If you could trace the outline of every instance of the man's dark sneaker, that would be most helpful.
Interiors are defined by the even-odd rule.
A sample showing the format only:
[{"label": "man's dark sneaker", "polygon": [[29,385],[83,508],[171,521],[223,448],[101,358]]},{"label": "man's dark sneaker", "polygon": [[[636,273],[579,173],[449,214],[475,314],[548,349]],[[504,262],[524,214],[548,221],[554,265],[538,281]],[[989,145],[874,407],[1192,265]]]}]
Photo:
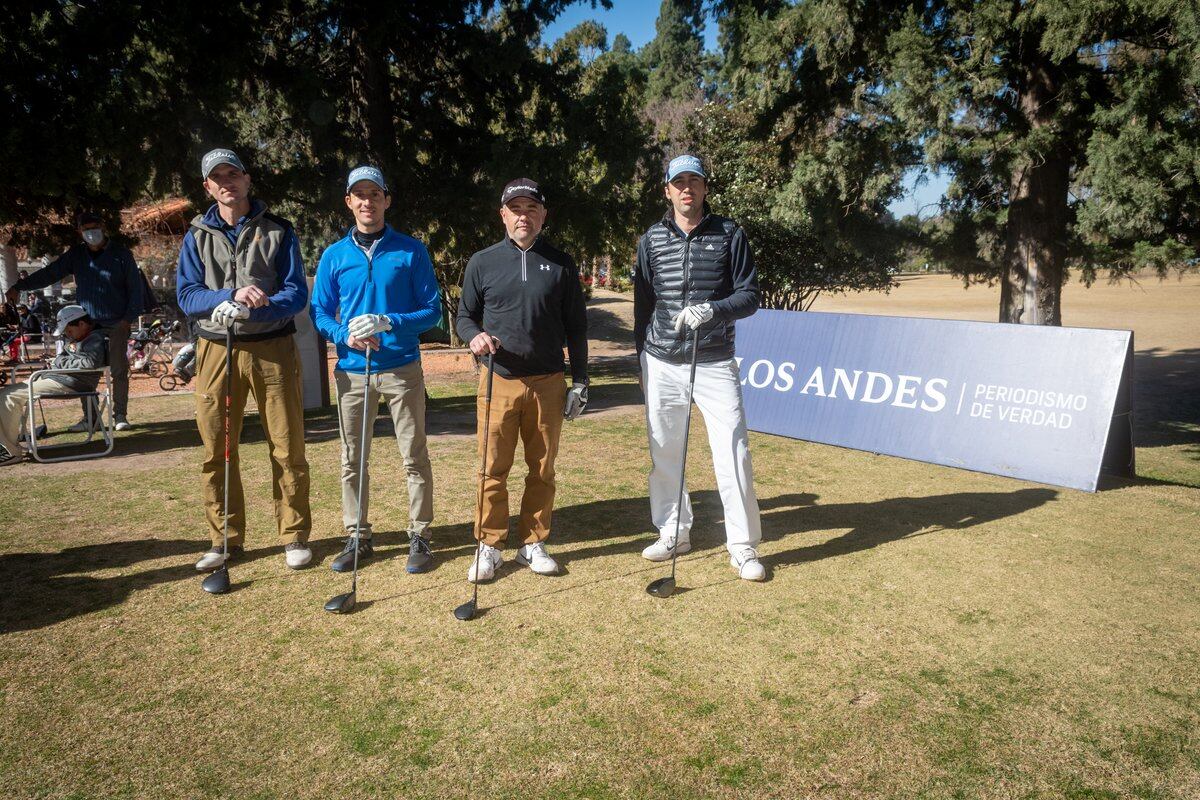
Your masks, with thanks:
[{"label": "man's dark sneaker", "polygon": [[226,559],[222,546],[215,546],[205,552],[197,562],[195,566],[198,571],[207,572],[215,570],[228,560],[232,560],[241,555],[244,551],[243,546],[231,544],[228,549],[228,557]]},{"label": "man's dark sneaker", "polygon": [[[332,561],[331,568],[336,572],[351,572],[354,566],[355,538],[353,535],[347,538],[343,551]],[[360,563],[374,555],[371,538],[360,538],[358,548],[358,559]]]},{"label": "man's dark sneaker", "polygon": [[432,565],[432,557],[429,540],[417,534],[410,534],[410,545],[409,554],[406,565],[406,571],[412,574],[427,572]]}]

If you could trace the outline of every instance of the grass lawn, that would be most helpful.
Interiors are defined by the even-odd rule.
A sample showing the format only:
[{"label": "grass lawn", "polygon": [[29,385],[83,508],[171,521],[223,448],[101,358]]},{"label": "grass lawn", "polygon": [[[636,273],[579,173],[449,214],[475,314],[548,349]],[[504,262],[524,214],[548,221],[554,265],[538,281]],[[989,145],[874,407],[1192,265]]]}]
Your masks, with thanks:
[{"label": "grass lawn", "polygon": [[477,460],[469,417],[474,391],[468,375],[441,376],[431,385],[437,569],[423,576],[404,573],[406,504],[401,463],[382,418],[375,429],[373,519],[381,546],[361,574],[358,611],[344,618],[325,614],[321,605],[350,583],[327,566],[340,547],[337,431],[332,412],[308,418],[316,567],[289,573],[274,537],[267,453],[257,423],[248,419],[242,453],[250,526],[247,558],[230,569],[236,590],[223,598],[205,595],[191,563],[205,547],[190,395],[138,399],[135,430],[118,441],[120,458],[4,471],[0,549],[0,796],[7,798],[339,798],[343,797],[650,798],[738,797],[1189,798],[1200,795],[1200,471],[1194,436],[1167,437],[1138,451],[1139,477],[1091,494],[754,434],[752,442],[770,580],[760,585],[738,581],[728,562],[703,423],[695,417],[688,475],[697,514],[693,552],[680,560],[680,592],[666,601],[648,597],[643,588],[666,571],[637,555],[652,538],[646,489],[648,458],[634,377],[617,367],[605,371],[588,414],[564,429],[551,551],[566,569],[560,577],[540,577],[509,563],[479,594],[486,613],[471,623],[456,622],[450,611],[466,599]]}]

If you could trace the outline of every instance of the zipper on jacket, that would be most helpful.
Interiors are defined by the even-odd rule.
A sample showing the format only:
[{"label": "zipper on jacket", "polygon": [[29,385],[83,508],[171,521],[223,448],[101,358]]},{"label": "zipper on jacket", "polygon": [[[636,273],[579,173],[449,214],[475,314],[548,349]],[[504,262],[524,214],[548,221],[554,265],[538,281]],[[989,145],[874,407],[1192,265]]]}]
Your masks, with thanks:
[{"label": "zipper on jacket", "polygon": [[527,260],[527,252],[524,250],[522,250],[518,247],[521,253],[522,277],[522,282],[526,282],[527,280],[526,264]]}]

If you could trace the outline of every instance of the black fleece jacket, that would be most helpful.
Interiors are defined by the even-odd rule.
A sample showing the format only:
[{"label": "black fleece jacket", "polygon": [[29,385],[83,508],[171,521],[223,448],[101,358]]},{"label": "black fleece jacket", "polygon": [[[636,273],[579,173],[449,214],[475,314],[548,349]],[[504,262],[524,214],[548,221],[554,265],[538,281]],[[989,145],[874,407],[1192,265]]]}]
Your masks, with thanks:
[{"label": "black fleece jacket", "polygon": [[539,237],[527,251],[522,251],[509,237],[473,255],[466,268],[456,323],[456,332],[467,343],[484,331],[500,340],[500,350],[495,356],[495,372],[504,377],[523,377],[564,371],[563,347],[565,342],[569,355],[573,383],[587,384],[587,316],[578,269],[572,258]]}]

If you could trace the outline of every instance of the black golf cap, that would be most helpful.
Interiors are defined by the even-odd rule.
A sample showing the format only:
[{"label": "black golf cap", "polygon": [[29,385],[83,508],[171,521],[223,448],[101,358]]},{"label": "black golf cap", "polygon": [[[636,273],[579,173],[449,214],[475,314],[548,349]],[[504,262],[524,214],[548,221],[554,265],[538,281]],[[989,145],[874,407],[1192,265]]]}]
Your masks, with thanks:
[{"label": "black golf cap", "polygon": [[501,196],[501,204],[503,205],[518,197],[526,197],[534,200],[544,206],[547,204],[545,198],[537,183],[530,178],[518,178],[506,184]]}]

